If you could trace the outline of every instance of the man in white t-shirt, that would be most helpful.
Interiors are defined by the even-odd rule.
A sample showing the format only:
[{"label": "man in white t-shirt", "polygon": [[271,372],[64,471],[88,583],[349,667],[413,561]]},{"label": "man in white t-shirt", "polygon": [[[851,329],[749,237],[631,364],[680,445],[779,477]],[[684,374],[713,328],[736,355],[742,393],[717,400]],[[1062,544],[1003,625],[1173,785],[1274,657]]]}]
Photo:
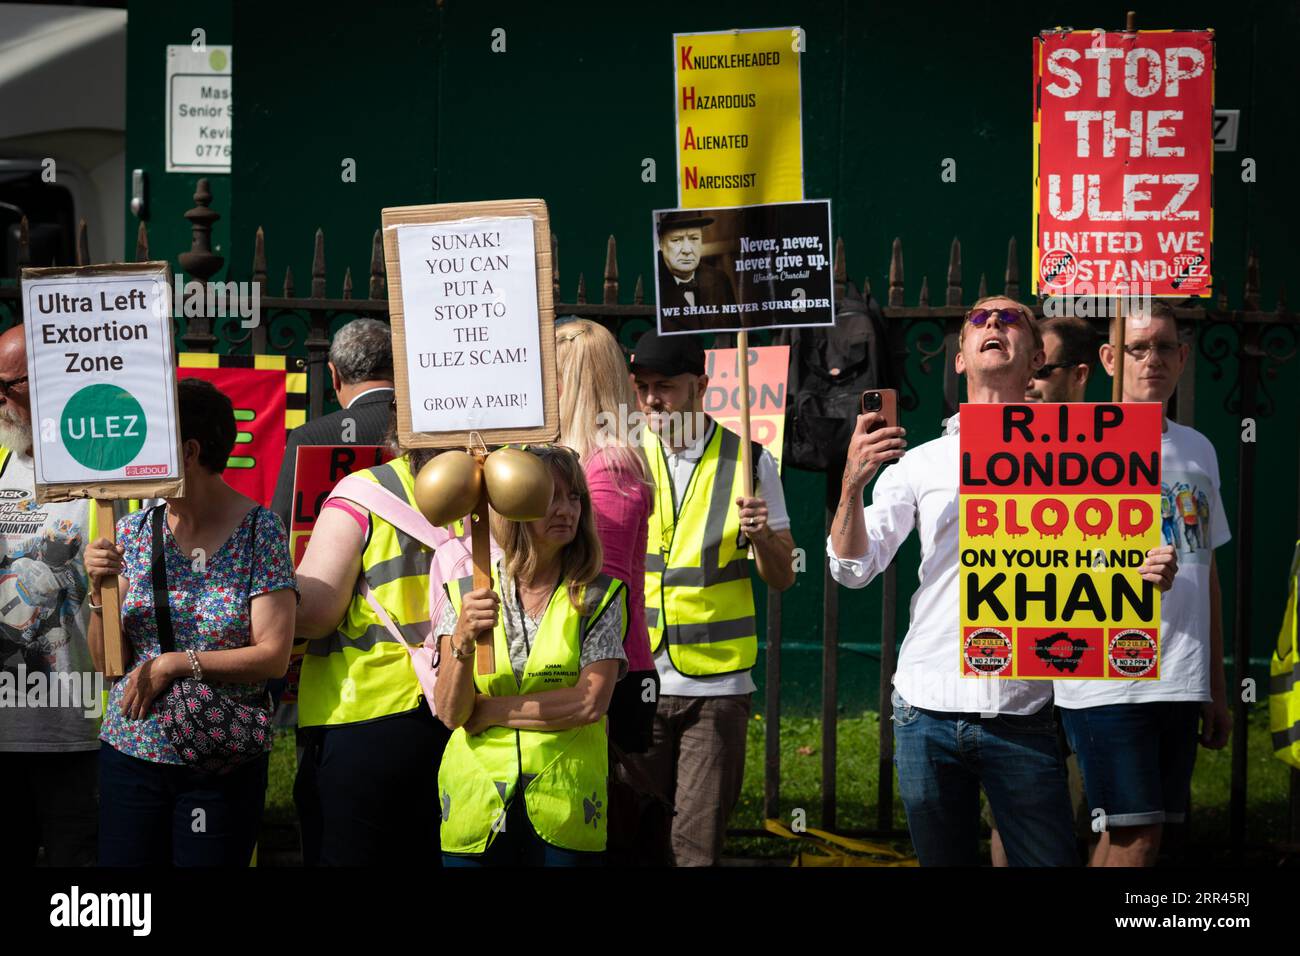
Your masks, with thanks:
[{"label": "man in white t-shirt", "polygon": [[[1185,816],[1198,739],[1207,749],[1222,749],[1230,736],[1231,720],[1227,704],[1219,581],[1213,550],[1231,539],[1221,497],[1217,455],[1205,435],[1167,419],[1161,445],[1162,529],[1164,543],[1177,549],[1178,573],[1171,590],[1161,596],[1159,679],[1123,681],[1055,681],[1055,694],[1069,742],[1079,759],[1099,841],[1092,856],[1092,866],[1149,866],[1156,861],[1164,822],[1180,822]],[[1166,403],[1178,384],[1190,347],[1181,342],[1171,307],[1157,300],[1148,311],[1127,317],[1122,400]],[[1102,364],[1113,377],[1116,352],[1112,341],[1100,346]]]},{"label": "man in white t-shirt", "polygon": [[[961,677],[959,669],[958,513],[959,415],[948,418],[943,436],[905,453],[904,428],[880,427],[877,413],[860,415],[848,451],[841,499],[827,547],[832,577],[848,587],[863,587],[890,564],[903,542],[916,529],[921,545],[919,584],[911,602],[910,621],[894,678],[895,761],[912,839],[922,866],[979,864],[979,791],[987,795],[1010,865],[1063,866],[1078,864],[1064,762],[1053,715],[1050,682]],[[978,301],[962,323],[955,371],[967,376],[969,403],[1022,403],[1031,373],[1045,362],[1042,338],[1032,313],[1011,299],[996,295]],[[1138,573],[1164,590],[1170,586],[1176,569],[1172,547],[1151,549]],[[879,475],[869,507],[862,508],[862,491],[883,465],[896,461]]]},{"label": "man in white t-shirt", "polygon": [[0,780],[4,781],[7,824],[0,833],[0,869],[34,866],[42,846],[48,866],[90,866],[96,861],[99,728],[103,685],[92,662],[86,637],[90,613],[84,558],[84,545],[92,537],[90,501],[36,504],[32,447],[32,427],[23,328],[19,325],[0,335]]}]

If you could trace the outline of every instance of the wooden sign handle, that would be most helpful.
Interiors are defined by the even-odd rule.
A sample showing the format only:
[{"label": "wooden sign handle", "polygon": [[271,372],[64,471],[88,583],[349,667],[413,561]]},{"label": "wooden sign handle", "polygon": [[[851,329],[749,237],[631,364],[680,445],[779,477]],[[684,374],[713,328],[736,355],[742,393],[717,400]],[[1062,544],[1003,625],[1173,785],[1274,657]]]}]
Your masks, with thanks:
[{"label": "wooden sign handle", "polygon": [[[102,615],[105,676],[110,679],[125,676],[125,650],[122,639],[119,584],[117,576],[111,576],[101,583]],[[94,503],[100,535],[116,545],[115,520],[112,501],[96,499]]]},{"label": "wooden sign handle", "polygon": [[752,497],[754,493],[749,393],[748,352],[747,330],[742,329],[737,332],[737,359],[739,382],[739,399],[741,422],[741,461],[743,473],[743,488],[745,497]]},{"label": "wooden sign handle", "polygon": [[[481,488],[478,500],[471,515],[471,536],[474,586],[475,590],[491,587],[490,551],[490,531],[488,525],[488,501],[485,483]],[[476,649],[476,672],[480,675],[492,675],[496,669],[494,641],[494,631],[488,631],[486,635],[478,638]],[[476,453],[475,457],[481,470],[485,456]]]}]

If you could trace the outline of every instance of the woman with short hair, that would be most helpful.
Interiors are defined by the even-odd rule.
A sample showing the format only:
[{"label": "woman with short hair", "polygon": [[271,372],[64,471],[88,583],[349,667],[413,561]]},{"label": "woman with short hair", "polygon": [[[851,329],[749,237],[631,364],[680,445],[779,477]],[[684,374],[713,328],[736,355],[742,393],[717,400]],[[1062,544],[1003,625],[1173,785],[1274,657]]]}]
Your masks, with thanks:
[{"label": "woman with short hair", "polygon": [[[231,400],[207,381],[187,377],[177,385],[185,495],[117,522],[117,545],[101,537],[85,550],[93,613],[88,639],[97,669],[105,668],[101,586],[109,575],[121,575],[126,583],[121,602],[122,630],[134,667],[112,686],[101,729],[99,864],[106,866],[248,866],[262,816],[268,771],[269,727],[235,721],[215,732],[246,736],[248,758],[219,774],[196,762],[192,746],[175,746],[168,731],[174,715],[167,696],[177,681],[188,678],[249,714],[249,708],[269,708],[265,682],[286,672],[292,639],[297,590],[284,528],[277,515],[232,488],[222,476],[237,435]],[[166,613],[155,605],[155,594],[166,594]]]}]

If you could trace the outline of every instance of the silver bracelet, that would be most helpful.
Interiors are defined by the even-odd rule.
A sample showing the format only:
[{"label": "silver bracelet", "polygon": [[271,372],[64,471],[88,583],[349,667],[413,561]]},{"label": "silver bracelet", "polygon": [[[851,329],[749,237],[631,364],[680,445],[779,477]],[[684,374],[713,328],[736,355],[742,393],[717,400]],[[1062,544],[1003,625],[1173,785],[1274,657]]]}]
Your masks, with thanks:
[{"label": "silver bracelet", "polygon": [[95,604],[87,597],[86,603],[92,611],[103,611],[103,604]]},{"label": "silver bracelet", "polygon": [[185,653],[189,662],[194,680],[200,682],[204,679],[201,667],[198,661],[196,652],[192,649],[186,648]]}]

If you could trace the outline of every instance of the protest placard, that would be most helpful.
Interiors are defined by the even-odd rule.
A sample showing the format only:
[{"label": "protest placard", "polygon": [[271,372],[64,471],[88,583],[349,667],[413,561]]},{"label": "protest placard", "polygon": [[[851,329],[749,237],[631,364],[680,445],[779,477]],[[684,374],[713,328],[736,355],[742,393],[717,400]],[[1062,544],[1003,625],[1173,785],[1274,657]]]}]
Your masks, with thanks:
[{"label": "protest placard", "polygon": [[654,213],[654,240],[657,251],[656,285],[659,332],[664,335],[703,331],[742,331],[753,328],[828,325],[834,322],[831,227],[829,200],[698,210],[659,210]]},{"label": "protest placard", "polygon": [[349,474],[388,462],[393,456],[385,446],[363,445],[305,446],[297,447],[289,534],[290,551],[295,567],[301,560],[324,502],[339,480]]},{"label": "protest placard", "polygon": [[172,344],[169,271],[165,262],[105,266],[23,269],[24,324],[34,441],[34,462],[38,502],[62,501],[80,497],[108,498],[178,496],[183,492]]},{"label": "protest placard", "polygon": [[803,200],[800,73],[803,32],[797,27],[674,35],[678,202],[681,208],[727,207],[766,202]]},{"label": "protest placard", "polygon": [[525,441],[552,441],[558,433],[549,220],[542,200],[510,200],[391,208],[382,211],[393,342],[399,443],[404,447],[466,447],[474,430],[489,444]]},{"label": "protest placard", "polygon": [[[780,469],[783,449],[787,379],[789,362],[789,345],[748,348],[748,384],[750,419],[750,437],[771,453]],[[703,411],[724,427],[741,434],[740,380],[737,365],[737,349],[706,349],[706,373],[710,381],[702,400]]]},{"label": "protest placard", "polygon": [[961,405],[959,514],[960,670],[965,677],[1033,679],[1158,679],[1160,592],[1137,574],[1148,550],[1161,544],[1160,442],[1162,409],[1158,403],[1099,404],[1095,403],[1014,405],[968,404]]},{"label": "protest placard", "polygon": [[[28,386],[33,436],[33,460],[36,503],[94,497],[99,534],[116,539],[112,499],[184,496],[172,338],[170,271],[165,261],[97,266],[24,269],[22,273]],[[120,603],[116,578],[103,582],[105,670],[108,677],[122,676],[125,661],[120,632]]]},{"label": "protest placard", "polygon": [[1034,41],[1034,291],[1040,295],[1099,296],[1206,296],[1211,290],[1214,42],[1212,31],[1110,33],[1045,32]]}]

